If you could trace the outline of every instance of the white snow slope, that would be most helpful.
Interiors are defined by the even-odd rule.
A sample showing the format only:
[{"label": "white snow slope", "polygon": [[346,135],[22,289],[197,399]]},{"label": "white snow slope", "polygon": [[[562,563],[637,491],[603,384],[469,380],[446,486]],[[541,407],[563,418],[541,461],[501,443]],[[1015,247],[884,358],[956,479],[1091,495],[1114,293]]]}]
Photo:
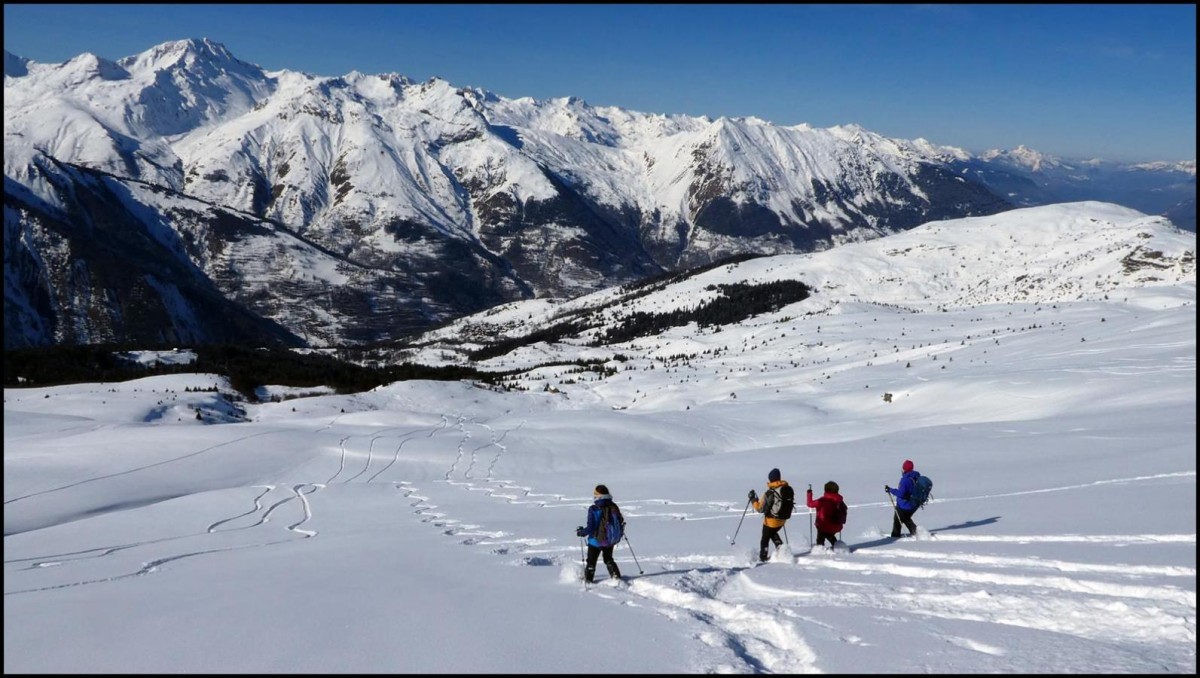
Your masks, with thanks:
[{"label": "white snow slope", "polygon": [[[1129,210],[1089,203],[1013,213],[1006,219],[939,223],[852,249],[748,261],[679,285],[794,276],[818,288],[809,300],[714,331],[680,328],[619,346],[538,345],[494,360],[495,365],[622,353],[607,376],[545,366],[518,379],[531,390],[502,391],[465,383],[410,381],[351,395],[325,394],[251,406],[196,387],[228,387],[220,376],[196,374],[114,383],[4,390],[4,672],[787,673],[1180,673],[1196,672],[1196,337],[1195,236]],[[762,516],[745,512],[747,490],[763,491],[774,466],[799,490],[836,480],[850,508],[842,553],[812,547],[809,512],[801,506],[786,526],[787,546],[755,567]],[[628,519],[628,538],[615,552],[626,582],[581,584],[580,526],[596,483],[606,483]],[[905,458],[934,480],[934,500],[916,514],[917,538],[890,541],[892,507],[882,487],[897,484]],[[687,290],[667,288],[636,300],[663,307]],[[982,229],[992,233],[991,248],[958,260]]]}]

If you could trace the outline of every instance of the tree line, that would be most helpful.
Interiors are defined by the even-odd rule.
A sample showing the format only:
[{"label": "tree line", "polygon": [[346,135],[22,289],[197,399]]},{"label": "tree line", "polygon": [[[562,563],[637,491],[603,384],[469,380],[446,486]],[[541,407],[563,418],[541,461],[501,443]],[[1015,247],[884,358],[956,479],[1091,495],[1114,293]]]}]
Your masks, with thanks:
[{"label": "tree line", "polygon": [[4,387],[51,386],[78,383],[121,382],[150,376],[189,373],[213,373],[226,376],[233,388],[252,402],[257,400],[256,389],[266,385],[301,387],[329,386],[339,393],[361,392],[392,382],[413,379],[448,380],[475,379],[490,381],[495,377],[470,367],[456,366],[434,367],[407,363],[377,367],[366,367],[318,353],[299,353],[283,348],[259,348],[230,345],[196,346],[188,349],[197,355],[195,361],[185,364],[141,363],[122,357],[122,354],[146,348],[110,344],[46,346],[5,351]]},{"label": "tree line", "polygon": [[786,305],[806,299],[810,293],[809,287],[798,280],[782,280],[761,284],[747,284],[709,285],[708,290],[720,290],[722,294],[706,303],[690,308],[684,308],[662,313],[636,312],[622,319],[621,323],[609,328],[595,338],[594,345],[602,345],[624,342],[641,337],[655,335],[673,327],[683,326],[694,322],[701,328],[733,324],[757,315],[778,310]]}]

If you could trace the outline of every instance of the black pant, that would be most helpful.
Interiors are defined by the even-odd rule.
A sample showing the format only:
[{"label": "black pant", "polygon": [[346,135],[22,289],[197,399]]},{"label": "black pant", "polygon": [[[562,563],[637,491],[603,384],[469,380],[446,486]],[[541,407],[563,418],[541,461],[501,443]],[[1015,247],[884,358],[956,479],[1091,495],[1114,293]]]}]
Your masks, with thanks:
[{"label": "black pant", "polygon": [[760,548],[760,561],[766,561],[768,558],[768,543],[773,542],[777,549],[784,543],[778,534],[782,527],[770,527],[765,524],[763,526]]},{"label": "black pant", "polygon": [[901,535],[901,522],[908,528],[909,536],[915,536],[917,529],[912,517],[915,511],[913,510],[908,510],[897,507],[895,511],[891,536],[893,538],[899,538]]},{"label": "black pant", "polygon": [[823,545],[827,539],[831,548],[837,543],[836,533],[828,533],[817,530],[816,545]]},{"label": "black pant", "polygon": [[619,578],[621,575],[613,556],[613,552],[614,546],[599,547],[588,544],[587,551],[587,557],[585,571],[585,581],[591,583],[594,581],[594,577],[598,556],[603,553],[603,560],[607,568],[610,578]]}]

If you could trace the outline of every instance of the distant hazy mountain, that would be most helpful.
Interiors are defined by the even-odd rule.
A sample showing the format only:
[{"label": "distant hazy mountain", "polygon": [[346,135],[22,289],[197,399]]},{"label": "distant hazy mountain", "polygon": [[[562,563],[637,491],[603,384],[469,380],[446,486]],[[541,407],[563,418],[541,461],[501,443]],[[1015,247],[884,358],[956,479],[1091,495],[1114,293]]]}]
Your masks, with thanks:
[{"label": "distant hazy mountain", "polygon": [[1065,160],[1020,146],[1012,151],[991,150],[981,156],[953,161],[952,165],[983,183],[999,195],[1021,206],[1092,200],[1116,203],[1148,214],[1168,216],[1176,226],[1195,232],[1196,167],[1194,161],[1171,163],[1164,162],[1131,164],[1096,160]]},{"label": "distant hazy mountain", "polygon": [[[419,84],[397,74],[321,77],[288,71],[265,72],[206,39],[166,43],[114,62],[86,53],[61,64],[41,64],[5,53],[5,348],[53,343],[230,341],[318,346],[386,341],[509,301],[539,297],[571,297],[736,255],[809,252],[895,233],[935,220],[994,214],[1018,205],[1060,202],[1071,171],[1045,178],[1041,168],[916,141],[889,139],[855,126],[821,129],[777,126],[752,118],[714,120],[591,106],[578,99],[508,99],[434,79]],[[1170,179],[1195,191],[1193,162],[1190,173],[1173,168],[1139,170],[1154,193]],[[1186,215],[1186,199],[1168,208]]]}]

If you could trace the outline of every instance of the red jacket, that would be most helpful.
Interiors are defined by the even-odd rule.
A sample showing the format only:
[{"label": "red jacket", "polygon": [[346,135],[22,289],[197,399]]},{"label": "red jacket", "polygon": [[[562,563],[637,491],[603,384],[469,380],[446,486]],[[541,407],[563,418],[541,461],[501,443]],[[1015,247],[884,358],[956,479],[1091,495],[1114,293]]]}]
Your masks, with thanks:
[{"label": "red jacket", "polygon": [[830,534],[841,532],[844,525],[844,519],[839,523],[839,506],[844,517],[846,506],[841,495],[834,492],[826,492],[820,499],[814,500],[811,488],[807,493],[807,506],[817,509],[815,521],[816,530]]}]

